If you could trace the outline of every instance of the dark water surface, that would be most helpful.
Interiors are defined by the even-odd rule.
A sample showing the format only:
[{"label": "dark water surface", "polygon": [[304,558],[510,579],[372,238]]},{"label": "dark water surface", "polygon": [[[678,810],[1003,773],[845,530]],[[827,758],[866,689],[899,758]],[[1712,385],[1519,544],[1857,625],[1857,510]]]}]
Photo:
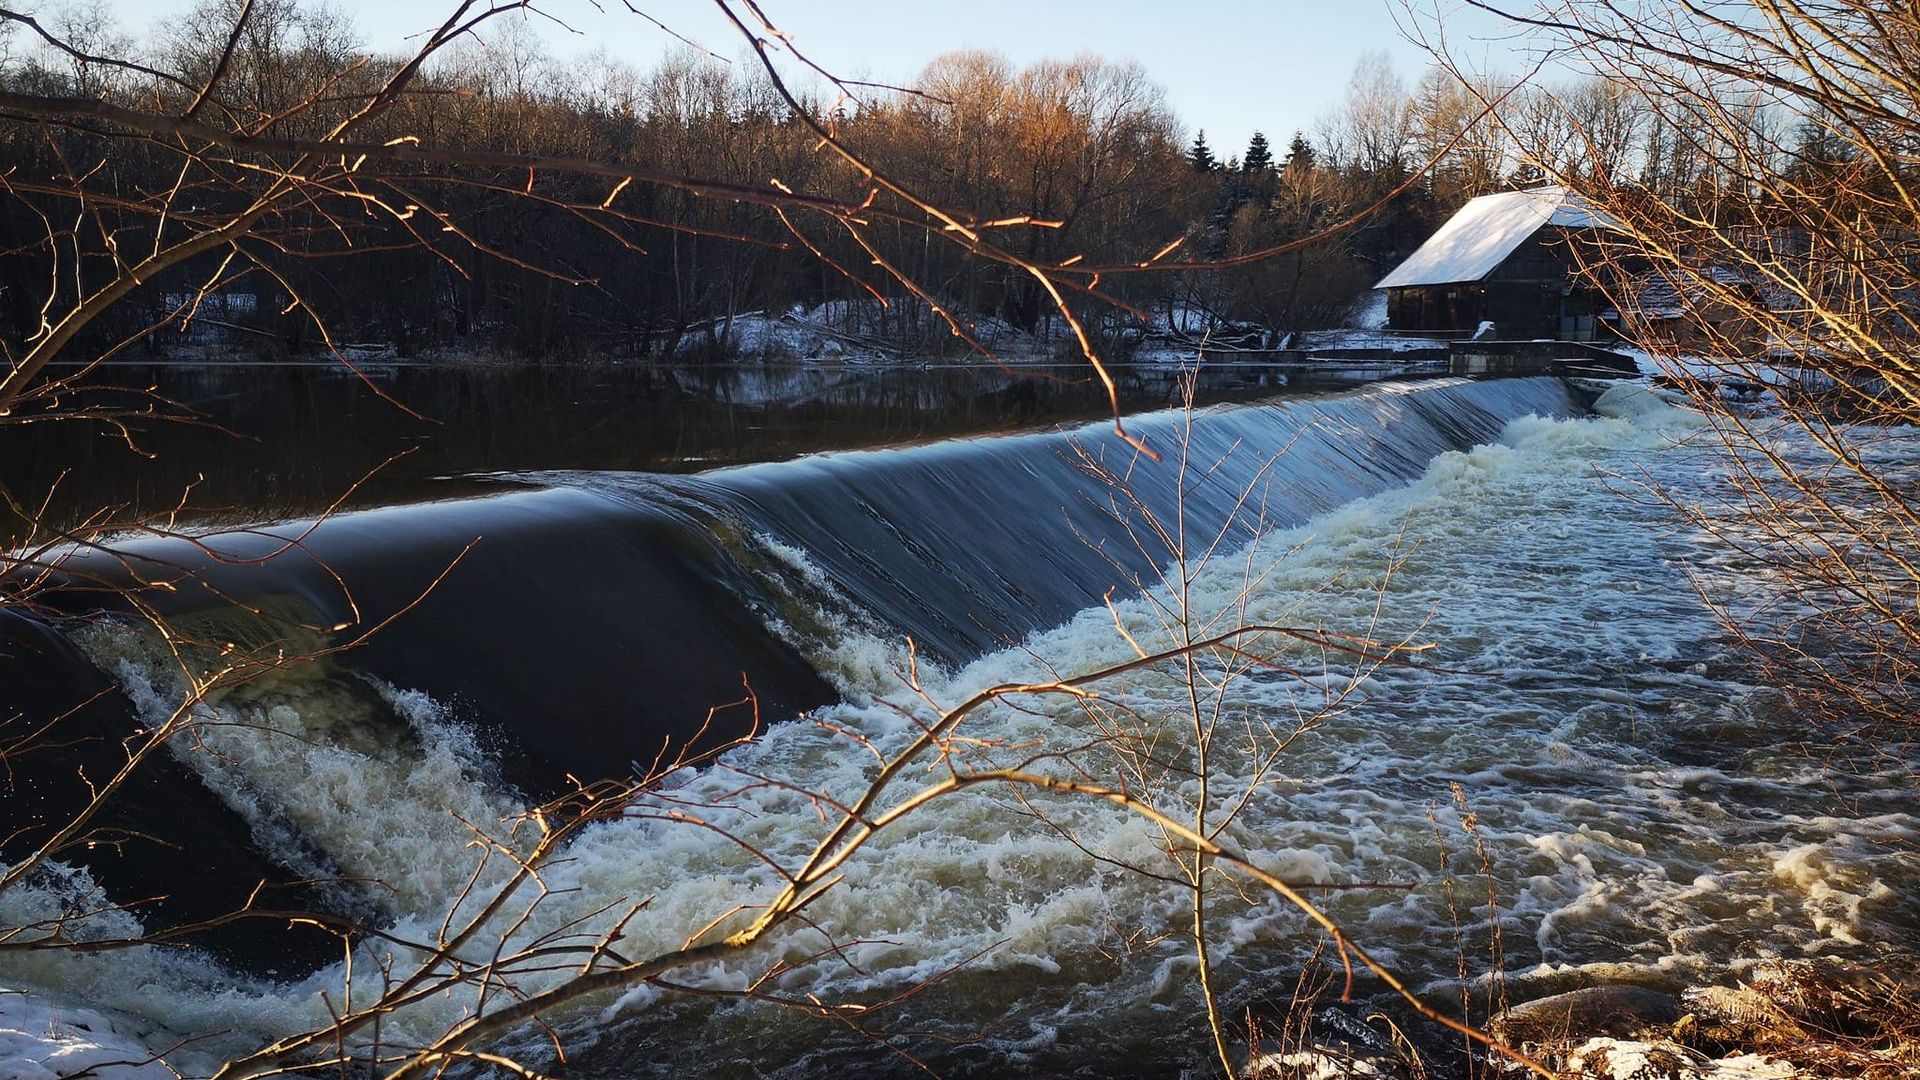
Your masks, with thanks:
[{"label": "dark water surface", "polygon": [[[0,426],[0,483],[25,502],[37,503],[55,486],[52,517],[62,521],[112,505],[126,518],[169,510],[185,499],[192,520],[231,523],[315,515],[348,494],[345,506],[387,505],[462,495],[491,484],[476,473],[561,469],[691,472],[726,465],[778,460],[825,450],[877,447],[1097,418],[1110,406],[1084,365],[924,366],[737,365],[700,367],[618,366],[383,365],[364,368],[365,380],[338,364],[222,364],[218,365],[115,365],[99,373],[102,386],[150,389],[202,413],[210,427],[143,421],[135,430],[139,453],[107,426],[76,423]],[[1374,375],[1335,367],[1304,377],[1268,367],[1212,364],[1201,375],[1195,395],[1201,404],[1349,384]],[[1182,399],[1180,369],[1166,364],[1116,369],[1122,407],[1128,411],[1164,408]],[[131,400],[102,390],[94,401]]]}]

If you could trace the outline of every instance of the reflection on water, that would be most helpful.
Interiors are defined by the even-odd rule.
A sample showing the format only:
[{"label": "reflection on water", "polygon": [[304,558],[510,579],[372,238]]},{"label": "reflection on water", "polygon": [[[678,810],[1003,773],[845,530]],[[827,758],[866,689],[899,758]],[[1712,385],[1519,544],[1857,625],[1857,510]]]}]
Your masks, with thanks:
[{"label": "reflection on water", "polygon": [[[339,365],[231,364],[180,366],[115,365],[97,381],[123,387],[147,387],[201,411],[221,429],[149,422],[138,430],[139,454],[109,428],[75,423],[0,426],[0,482],[24,501],[36,502],[58,482],[52,517],[60,519],[111,504],[127,517],[172,509],[183,497],[197,520],[232,522],[309,515],[322,511],[369,474],[347,505],[375,505],[447,497],[484,482],[474,474],[515,470],[598,469],[675,472],[786,458],[823,450],[887,445],[1095,418],[1108,409],[1104,393],[1082,365],[1021,366],[732,366],[681,368],[614,366],[386,366],[369,369],[364,383]],[[1268,367],[1208,365],[1196,391],[1202,403],[1270,395],[1284,388],[1349,383],[1335,367],[1307,378]],[[1117,369],[1122,406],[1129,411],[1166,407],[1180,399],[1180,370],[1171,364]]]}]

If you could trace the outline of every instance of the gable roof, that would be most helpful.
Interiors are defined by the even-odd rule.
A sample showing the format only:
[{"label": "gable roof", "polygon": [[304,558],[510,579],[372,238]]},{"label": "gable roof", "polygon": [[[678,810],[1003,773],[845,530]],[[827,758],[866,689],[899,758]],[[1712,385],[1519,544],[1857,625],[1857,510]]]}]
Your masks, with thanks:
[{"label": "gable roof", "polygon": [[1376,285],[1376,289],[1479,281],[1487,276],[1541,227],[1619,229],[1616,223],[1562,186],[1545,187],[1486,195],[1470,200],[1417,250]]}]

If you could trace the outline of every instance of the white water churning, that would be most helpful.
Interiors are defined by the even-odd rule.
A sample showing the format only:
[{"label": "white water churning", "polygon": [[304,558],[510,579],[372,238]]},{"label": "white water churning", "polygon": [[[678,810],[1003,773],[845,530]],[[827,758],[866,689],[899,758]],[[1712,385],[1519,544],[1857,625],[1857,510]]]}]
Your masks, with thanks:
[{"label": "white water churning", "polygon": [[[1710,490],[1716,465],[1689,416],[1623,388],[1586,419],[1513,419],[1490,445],[1438,454],[1412,482],[1341,506],[1222,554],[1192,581],[1185,603],[1196,616],[1431,642],[1414,667],[1244,677],[1231,692],[1232,716],[1282,728],[1339,692],[1340,706],[1266,771],[1227,755],[1214,759],[1216,794],[1246,801],[1227,838],[1261,864],[1296,882],[1408,882],[1411,890],[1327,893],[1328,907],[1378,956],[1419,984],[1449,979],[1461,948],[1437,863],[1441,842],[1463,866],[1455,788],[1474,814],[1494,870],[1509,972],[1550,982],[1573,975],[1688,981],[1755,953],[1868,955],[1913,944],[1920,927],[1905,896],[1920,877],[1912,846],[1920,831],[1890,762],[1865,762],[1838,776],[1791,747],[1801,728],[1773,691],[1746,682],[1684,570],[1715,565],[1707,539],[1687,533],[1657,501],[1630,495],[1643,476],[1682,493]],[[943,975],[898,1026],[985,1035],[972,1049],[923,1038],[909,1048],[955,1074],[1096,1060],[1197,1061],[1183,893],[1116,864],[1167,867],[1161,835],[1138,817],[1074,795],[981,790],[957,796],[864,854],[808,914],[854,945],[775,980],[784,996],[873,997]],[[451,817],[512,813],[481,749],[449,728],[444,709],[399,690],[338,695],[303,686],[265,686],[234,702],[223,765],[203,775],[264,830],[295,829],[333,871],[399,882],[380,912],[399,936],[431,934],[472,864]],[[818,806],[778,786],[741,784],[743,771],[848,798],[871,780],[873,755],[838,732],[854,731],[883,752],[909,741],[925,708],[897,679],[907,654],[886,629],[841,617],[853,603],[825,605],[807,632],[779,625],[842,696],[812,723],[783,724],[673,794],[712,803],[708,819],[780,860],[798,860],[824,831]],[[187,1072],[289,1030],[325,1022],[340,966],[288,984],[236,975],[189,955],[148,949],[104,955],[0,954],[0,982],[118,1013],[154,1047],[217,1030],[175,1054]],[[521,933],[534,936],[628,899],[653,898],[625,927],[625,956],[671,949],[712,918],[777,888],[772,870],[715,832],[641,815],[591,828],[547,876],[558,891]],[[764,1006],[678,1002],[646,989],[557,1016],[574,1041],[574,1075],[791,1074],[851,1060],[907,1070],[870,1043],[828,1043],[823,1022]],[[1156,596],[1116,600],[972,661],[922,669],[927,695],[948,706],[984,686],[1106,668],[1134,655],[1117,622],[1148,650],[1162,644]],[[1286,989],[1315,932],[1286,905],[1250,891],[1251,903],[1223,894],[1213,916],[1216,955],[1236,1005]],[[1088,714],[1070,704],[1024,700],[969,720],[981,760],[1021,760],[1088,741]],[[1102,688],[1110,706],[1176,748],[1188,724],[1174,668],[1136,671]],[[162,671],[138,635],[103,629],[84,635],[90,656],[153,710],[165,707]],[[801,931],[756,956],[682,976],[708,988],[741,988],[783,949],[794,960],[819,951],[820,937]],[[774,569],[829,595],[837,580],[786,537],[748,537]],[[436,997],[390,1022],[387,1039],[428,1038],[459,1018],[470,1000]],[[333,711],[372,700],[408,719],[409,738],[316,738],[363,723]],[[1464,923],[1486,919],[1484,883],[1468,878],[1455,890]],[[0,899],[11,921],[44,893]],[[1193,791],[1171,780],[1156,791],[1176,802]]]}]

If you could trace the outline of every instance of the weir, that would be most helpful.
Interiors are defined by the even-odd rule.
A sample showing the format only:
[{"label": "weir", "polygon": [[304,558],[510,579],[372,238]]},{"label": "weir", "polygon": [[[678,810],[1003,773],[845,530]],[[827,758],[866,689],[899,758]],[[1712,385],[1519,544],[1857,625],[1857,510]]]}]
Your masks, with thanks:
[{"label": "weir", "polygon": [[[90,619],[127,605],[113,590],[147,583],[141,599],[176,629],[199,641],[298,654],[366,640],[313,666],[315,679],[364,676],[425,693],[483,732],[501,779],[536,798],[562,790],[568,782],[623,773],[709,725],[709,710],[743,701],[750,686],[763,722],[786,719],[837,696],[816,665],[817,650],[852,630],[914,641],[923,655],[953,666],[1152,582],[1184,545],[1188,558],[1415,479],[1438,454],[1494,440],[1510,420],[1529,415],[1565,417],[1584,408],[1559,377],[1382,384],[1321,396],[1128,417],[1127,428],[1160,458],[1146,457],[1115,438],[1109,425],[830,454],[693,475],[542,472],[502,493],[184,538],[130,538],[109,552],[75,556],[66,586],[48,599],[69,618]],[[227,812],[205,790],[178,785],[163,816],[186,820]],[[756,707],[738,703],[713,715],[711,735],[744,733]],[[261,877],[247,853],[209,877]],[[369,715],[355,722],[396,725],[365,692]]]},{"label": "weir", "polygon": [[[924,655],[956,665],[1151,581],[1176,557],[1145,517],[1186,541],[1190,558],[1224,534],[1227,545],[1418,477],[1435,455],[1489,441],[1517,416],[1567,416],[1582,409],[1562,379],[1546,378],[1382,384],[1344,393],[1210,408],[1132,416],[1127,429],[1161,457],[1155,462],[1127,446],[1104,424],[896,449],[834,453],[686,476],[595,472],[537,474],[541,488],[184,538],[136,538],[68,563],[71,585],[54,599],[70,613],[120,606],[105,588],[147,582],[143,600],[193,638],[301,653],[367,637],[335,662],[442,701],[496,735],[507,777],[536,794],[653,758],[663,739],[686,739],[751,685],[764,720],[779,720],[834,698],[806,656],[807,645],[852,625],[916,643]],[[775,555],[769,541],[805,556],[829,586]],[[751,714],[739,707],[716,719],[737,734]]]},{"label": "weir", "polygon": [[[730,521],[805,553],[884,632],[914,639],[924,653],[953,665],[1016,642],[1157,578],[1177,557],[1196,558],[1220,537],[1225,551],[1267,529],[1300,525],[1317,514],[1418,477],[1435,456],[1493,440],[1510,420],[1530,414],[1562,418],[1584,410],[1558,377],[1475,382],[1460,380],[1377,384],[1355,392],[1208,408],[1191,416],[1175,410],[1127,419],[1127,430],[1161,458],[1153,461],[1116,438],[1108,424],[1012,437],[951,441],[913,450],[844,453],[728,470],[682,481],[725,509]],[[602,488],[620,481],[604,474],[589,481]]]}]

